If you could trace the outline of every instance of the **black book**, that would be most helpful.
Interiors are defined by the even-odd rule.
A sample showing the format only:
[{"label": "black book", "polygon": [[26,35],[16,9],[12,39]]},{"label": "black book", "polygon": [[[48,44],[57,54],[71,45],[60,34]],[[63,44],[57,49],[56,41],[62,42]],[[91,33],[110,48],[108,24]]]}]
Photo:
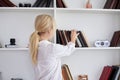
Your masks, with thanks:
[{"label": "black book", "polygon": [[54,5],[54,0],[51,0],[50,5],[50,7],[53,7]]},{"label": "black book", "polygon": [[59,44],[61,44],[62,40],[61,42],[60,35],[58,29],[56,31],[56,42]]},{"label": "black book", "polygon": [[50,4],[52,0],[47,0],[46,7],[50,7]]},{"label": "black book", "polygon": [[120,0],[118,2],[117,9],[120,9]]},{"label": "black book", "polygon": [[112,66],[112,72],[109,78],[109,80],[115,80],[116,77],[119,70],[119,67],[117,66]]},{"label": "black book", "polygon": [[109,9],[111,5],[114,0],[107,0],[104,6],[104,9]]},{"label": "black book", "polygon": [[43,0],[36,0],[36,1],[33,5],[32,7],[38,7],[39,5]]},{"label": "black book", "polygon": [[46,7],[46,5],[48,1],[49,0],[44,0],[37,6],[40,7]]},{"label": "black book", "polygon": [[33,5],[32,7],[45,7],[46,6],[45,3],[47,3],[47,0],[37,0]]},{"label": "black book", "polygon": [[85,48],[85,45],[80,35],[79,33],[78,38],[83,48],[84,46]]},{"label": "black book", "polygon": [[64,41],[63,36],[61,32],[63,31],[60,30],[58,31],[60,36],[61,42],[59,43],[64,44]]},{"label": "black book", "polygon": [[80,42],[83,42],[81,43],[83,47],[88,47],[88,45],[81,31],[79,31],[79,34]]}]

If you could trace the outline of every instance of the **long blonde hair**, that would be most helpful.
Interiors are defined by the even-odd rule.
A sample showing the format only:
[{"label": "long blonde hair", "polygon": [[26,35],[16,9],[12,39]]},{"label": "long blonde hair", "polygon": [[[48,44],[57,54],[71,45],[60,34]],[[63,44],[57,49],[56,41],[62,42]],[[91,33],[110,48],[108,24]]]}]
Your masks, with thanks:
[{"label": "long blonde hair", "polygon": [[30,47],[29,45],[32,59],[32,62],[35,64],[37,64],[37,60],[38,50],[38,44],[40,40],[41,42],[40,35],[38,34],[43,33],[51,29],[53,29],[55,32],[55,24],[54,20],[51,16],[46,14],[41,14],[43,15],[39,15],[36,17],[35,24],[35,31],[31,34],[30,39]]}]

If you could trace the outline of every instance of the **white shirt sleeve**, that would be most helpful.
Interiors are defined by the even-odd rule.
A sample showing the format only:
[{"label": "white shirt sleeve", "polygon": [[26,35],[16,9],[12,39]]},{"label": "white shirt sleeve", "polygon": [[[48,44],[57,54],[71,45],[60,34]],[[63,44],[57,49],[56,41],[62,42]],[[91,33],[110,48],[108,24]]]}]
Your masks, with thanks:
[{"label": "white shirt sleeve", "polygon": [[58,44],[52,44],[52,46],[53,54],[57,57],[68,56],[73,52],[75,48],[75,44],[71,42],[69,42],[66,46]]}]

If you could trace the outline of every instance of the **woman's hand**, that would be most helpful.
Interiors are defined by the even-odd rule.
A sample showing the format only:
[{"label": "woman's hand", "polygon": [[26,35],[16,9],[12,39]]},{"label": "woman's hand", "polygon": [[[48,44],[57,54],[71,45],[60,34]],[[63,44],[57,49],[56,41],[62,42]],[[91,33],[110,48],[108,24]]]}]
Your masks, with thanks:
[{"label": "woman's hand", "polygon": [[79,32],[78,34],[76,30],[72,30],[71,33],[71,42],[75,43],[76,40],[78,35],[79,35]]}]

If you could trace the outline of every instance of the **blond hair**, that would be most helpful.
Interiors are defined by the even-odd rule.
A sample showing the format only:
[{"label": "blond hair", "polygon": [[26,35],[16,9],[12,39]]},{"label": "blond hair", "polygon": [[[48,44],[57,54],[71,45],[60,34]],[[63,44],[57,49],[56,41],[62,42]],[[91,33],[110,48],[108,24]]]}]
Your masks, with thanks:
[{"label": "blond hair", "polygon": [[38,34],[43,33],[51,29],[53,29],[55,32],[55,24],[54,20],[50,15],[42,14],[43,15],[39,15],[36,17],[35,24],[35,31],[31,34],[30,39],[30,47],[29,45],[32,59],[32,62],[35,64],[37,64],[37,60],[38,50],[38,44],[40,40],[41,42],[40,35]]}]

